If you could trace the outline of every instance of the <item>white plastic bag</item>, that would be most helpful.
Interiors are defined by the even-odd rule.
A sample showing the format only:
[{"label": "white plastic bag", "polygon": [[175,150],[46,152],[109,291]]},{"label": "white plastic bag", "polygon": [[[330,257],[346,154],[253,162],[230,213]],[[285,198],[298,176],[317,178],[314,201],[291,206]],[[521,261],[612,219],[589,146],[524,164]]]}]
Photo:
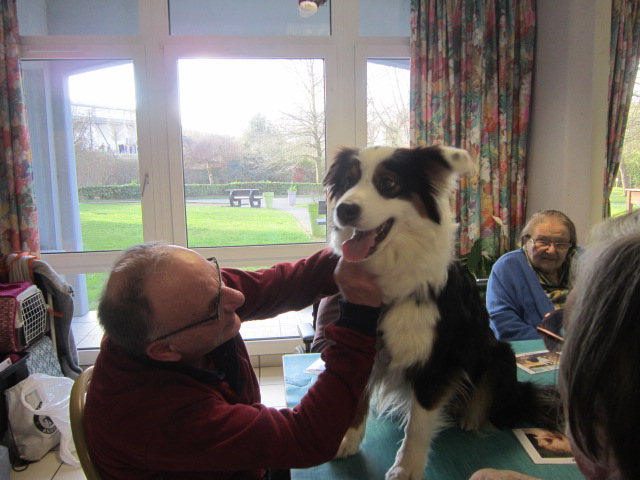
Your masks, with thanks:
[{"label": "white plastic bag", "polygon": [[[9,420],[15,441],[22,458],[26,460],[37,460],[50,450],[52,441],[54,446],[60,443],[60,458],[65,464],[76,467],[79,463],[72,453],[75,449],[70,425],[69,402],[70,392],[74,381],[66,377],[55,377],[44,374],[35,373],[5,392],[9,414]],[[19,437],[18,433],[22,436],[22,441]],[[22,413],[18,410],[22,407]]]}]

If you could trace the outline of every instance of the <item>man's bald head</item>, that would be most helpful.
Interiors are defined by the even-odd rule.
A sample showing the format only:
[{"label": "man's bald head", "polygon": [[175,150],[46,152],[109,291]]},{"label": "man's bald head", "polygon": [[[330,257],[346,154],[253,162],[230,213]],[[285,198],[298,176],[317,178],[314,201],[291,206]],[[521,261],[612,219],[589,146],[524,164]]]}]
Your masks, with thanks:
[{"label": "man's bald head", "polygon": [[144,357],[146,344],[154,333],[153,313],[152,304],[146,293],[147,284],[156,274],[161,273],[169,267],[176,252],[185,249],[159,242],[150,242],[127,248],[116,261],[108,280],[102,293],[98,311],[99,320],[105,331],[112,339],[130,353],[139,357]]}]

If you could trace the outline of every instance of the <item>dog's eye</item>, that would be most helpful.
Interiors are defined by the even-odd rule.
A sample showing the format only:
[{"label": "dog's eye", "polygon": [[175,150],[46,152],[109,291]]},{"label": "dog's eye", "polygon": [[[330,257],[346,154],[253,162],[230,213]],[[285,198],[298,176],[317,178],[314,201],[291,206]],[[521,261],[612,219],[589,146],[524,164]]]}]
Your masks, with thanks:
[{"label": "dog's eye", "polygon": [[398,187],[398,183],[394,177],[388,176],[383,176],[379,179],[379,183],[378,186],[380,190],[385,192],[389,192],[397,188]]}]

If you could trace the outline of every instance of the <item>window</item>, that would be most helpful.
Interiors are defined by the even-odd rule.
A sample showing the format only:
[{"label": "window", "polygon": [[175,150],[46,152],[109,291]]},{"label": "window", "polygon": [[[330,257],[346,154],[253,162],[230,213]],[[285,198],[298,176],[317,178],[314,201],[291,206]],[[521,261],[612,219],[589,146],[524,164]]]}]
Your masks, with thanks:
[{"label": "window", "polygon": [[385,0],[359,0],[359,31],[361,36],[389,36],[408,37],[410,33],[409,14],[410,16],[410,0],[397,0],[393,1]]},{"label": "window", "polygon": [[[143,240],[137,147],[137,128],[133,68],[132,61],[56,60],[22,61],[35,172],[36,198],[52,200],[38,203],[41,252],[122,250]],[[108,235],[115,229],[119,235]],[[58,131],[68,132],[61,136]]]},{"label": "window", "polygon": [[403,147],[408,147],[410,143],[409,130],[409,81],[409,59],[389,59],[380,58],[367,60],[367,144],[372,145],[379,145]]},{"label": "window", "polygon": [[[305,205],[315,204],[324,197],[321,183],[325,169],[324,61],[320,59],[179,59],[178,69],[182,134],[182,159],[186,201],[187,245],[193,247],[283,244],[325,240],[325,232],[314,229],[315,218],[307,220]],[[291,185],[296,185],[296,198],[291,200],[286,193]],[[248,188],[257,188],[256,201],[246,197]],[[270,193],[278,208],[266,204],[265,193]],[[267,208],[242,208],[242,205]],[[231,198],[239,191],[238,201]]]},{"label": "window", "polygon": [[[43,258],[75,287],[76,316],[93,310],[106,273],[121,250],[140,241],[157,240],[187,246],[207,256],[215,255],[223,266],[253,268],[306,257],[324,246],[325,234],[313,221],[308,207],[322,198],[321,180],[330,157],[340,146],[363,146],[370,142],[400,144],[408,143],[408,2],[327,1],[313,16],[301,18],[296,0],[249,0],[242,2],[199,0],[91,0],[18,0],[21,50],[27,96],[27,111],[33,147]],[[393,22],[382,22],[362,13],[363,3],[367,9],[380,7]],[[241,199],[242,207],[231,206],[231,194],[239,189],[238,197],[254,197]],[[297,195],[290,206],[288,189],[295,184]]]},{"label": "window", "polygon": [[72,0],[17,0],[17,4],[20,34],[29,36],[72,35],[76,36],[91,35],[135,35],[139,34],[138,23],[138,6],[136,1]]},{"label": "window", "polygon": [[618,175],[611,194],[611,216],[624,214],[630,209],[639,209],[638,200],[640,196],[640,69],[636,75],[635,84],[627,121]]},{"label": "window", "polygon": [[218,0],[169,0],[170,31],[172,35],[256,36],[283,36],[292,35],[315,36],[327,36],[331,34],[330,23],[331,1],[327,1],[311,18],[301,18],[294,0],[246,0],[240,1]]}]

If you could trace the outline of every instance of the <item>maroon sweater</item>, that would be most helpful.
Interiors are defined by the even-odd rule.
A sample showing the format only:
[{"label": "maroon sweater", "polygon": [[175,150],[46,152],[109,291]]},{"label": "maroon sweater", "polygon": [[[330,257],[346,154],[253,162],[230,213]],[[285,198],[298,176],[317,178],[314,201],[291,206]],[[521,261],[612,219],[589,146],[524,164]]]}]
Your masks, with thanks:
[{"label": "maroon sweater", "polygon": [[[378,309],[343,304],[341,319],[327,328],[327,333],[337,344],[324,352],[326,370],[294,410],[268,408],[260,403],[259,385],[240,335],[209,353],[217,367],[213,370],[199,370],[170,363],[136,360],[106,336],[103,340],[88,392],[84,423],[88,446],[94,461],[105,479],[261,479],[266,468],[302,468],[326,462],[334,456],[354,414],[372,367],[375,350],[375,331]],[[255,273],[223,268],[224,284],[244,292],[247,301],[237,312],[243,320],[272,317],[287,310],[304,308],[321,296],[336,292],[333,273],[337,259],[325,250],[294,264],[282,264]]]}]

